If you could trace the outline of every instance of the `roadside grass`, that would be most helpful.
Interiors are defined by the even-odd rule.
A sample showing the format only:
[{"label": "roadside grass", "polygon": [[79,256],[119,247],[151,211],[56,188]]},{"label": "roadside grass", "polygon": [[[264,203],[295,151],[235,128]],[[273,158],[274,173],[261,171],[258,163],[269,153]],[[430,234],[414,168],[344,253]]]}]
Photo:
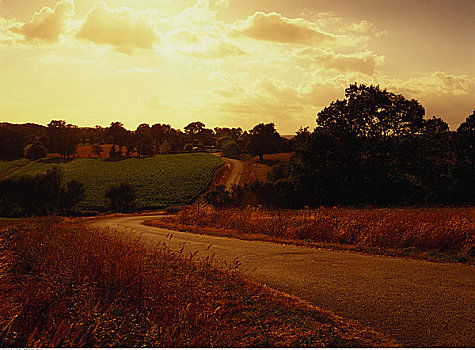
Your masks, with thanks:
[{"label": "roadside grass", "polygon": [[210,258],[200,260],[171,252],[164,246],[158,246],[154,249],[146,249],[139,237],[88,228],[81,220],[46,218],[34,220],[25,220],[22,224],[0,230],[0,347],[288,347],[306,346],[317,347],[379,347],[396,345],[374,332],[291,297],[286,296],[241,278],[231,265],[226,271],[216,269]]},{"label": "roadside grass", "polygon": [[4,218],[0,217],[0,229],[4,227],[11,226],[9,225],[14,225],[20,223],[22,219],[8,218]]},{"label": "roadside grass", "polygon": [[217,209],[210,206],[194,206],[187,207],[176,215],[146,222],[148,225],[214,235],[222,235],[244,239],[271,241],[283,243],[304,245],[324,248],[365,252],[373,254],[397,256],[445,262],[455,262],[471,264],[475,263],[475,208],[431,208],[409,209],[357,209],[327,208],[277,211],[252,208]]},{"label": "roadside grass", "polygon": [[11,176],[35,175],[46,171],[54,166],[60,166],[64,171],[66,181],[75,180],[85,184],[85,198],[79,204],[79,209],[83,210],[102,211],[106,209],[105,193],[111,185],[115,185],[125,181],[137,186],[137,210],[149,210],[163,208],[169,206],[183,205],[191,202],[209,186],[215,170],[223,164],[222,160],[212,155],[204,153],[190,153],[188,154],[162,155],[146,158],[113,159],[107,158],[79,158],[73,159],[45,158],[29,164],[15,172]]}]

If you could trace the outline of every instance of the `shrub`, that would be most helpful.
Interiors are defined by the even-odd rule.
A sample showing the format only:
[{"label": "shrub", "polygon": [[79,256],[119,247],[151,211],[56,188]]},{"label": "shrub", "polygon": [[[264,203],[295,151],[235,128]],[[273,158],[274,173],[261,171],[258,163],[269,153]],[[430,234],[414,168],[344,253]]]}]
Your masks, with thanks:
[{"label": "shrub", "polygon": [[230,158],[239,159],[240,155],[240,149],[238,145],[233,141],[229,141],[223,145],[222,150],[223,156]]},{"label": "shrub", "polygon": [[0,181],[0,214],[6,216],[44,215],[70,208],[77,204],[84,194],[83,188],[83,184],[76,181],[72,181],[63,185],[64,176],[62,170],[58,167],[53,167],[45,173],[41,173],[34,176],[14,177]]},{"label": "shrub", "polygon": [[122,183],[118,185],[112,185],[106,193],[106,198],[110,200],[109,208],[114,211],[129,212],[134,209],[136,205],[137,191],[136,187],[131,184],[127,183]]},{"label": "shrub", "polygon": [[40,159],[46,157],[47,153],[46,149],[41,143],[37,142],[35,143],[29,147],[27,147],[25,155],[27,159],[35,160]]}]

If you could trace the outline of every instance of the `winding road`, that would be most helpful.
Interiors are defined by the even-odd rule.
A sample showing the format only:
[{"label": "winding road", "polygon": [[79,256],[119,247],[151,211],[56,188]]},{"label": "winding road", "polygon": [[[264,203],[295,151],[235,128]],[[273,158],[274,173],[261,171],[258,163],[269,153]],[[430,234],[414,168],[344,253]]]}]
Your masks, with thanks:
[{"label": "winding road", "polygon": [[142,222],[154,217],[137,216],[102,219],[93,223],[95,227],[116,229],[121,232],[131,232],[142,235],[145,241],[152,246],[163,242],[173,249],[196,253],[200,256],[213,255],[216,261],[226,261],[231,264],[236,258],[240,263],[240,273],[254,280],[280,291],[297,296],[320,307],[331,310],[340,316],[359,321],[363,325],[370,327],[408,347],[425,347],[429,346],[446,347],[475,347],[475,271],[473,267],[459,264],[446,264],[309,248],[186,233],[144,226]]},{"label": "winding road", "polygon": [[232,164],[232,169],[227,180],[226,179],[225,190],[230,191],[232,187],[233,184],[238,185],[240,181],[244,168],[243,162],[239,160],[235,159],[227,158],[222,158]]}]

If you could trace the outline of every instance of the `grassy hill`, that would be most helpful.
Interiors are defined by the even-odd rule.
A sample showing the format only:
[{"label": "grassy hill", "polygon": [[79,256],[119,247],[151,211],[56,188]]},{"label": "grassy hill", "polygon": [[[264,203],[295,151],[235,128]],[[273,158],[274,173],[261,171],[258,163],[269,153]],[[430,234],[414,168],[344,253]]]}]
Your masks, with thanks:
[{"label": "grassy hill", "polygon": [[85,210],[100,210],[105,208],[106,204],[104,197],[107,190],[112,184],[127,182],[136,186],[138,191],[137,209],[155,209],[175,205],[180,205],[189,203],[205,189],[211,181],[214,171],[223,164],[222,160],[212,155],[204,153],[189,153],[191,154],[161,155],[148,158],[133,158],[116,160],[108,158],[80,158],[64,160],[57,158],[45,158],[29,164],[9,176],[17,176],[34,175],[41,172],[45,172],[53,166],[60,166],[64,171],[66,180],[76,180],[85,184],[86,196],[79,206]]},{"label": "grassy hill", "polygon": [[1,160],[0,158],[0,177],[1,177],[3,172],[5,172],[13,167],[14,167],[23,163],[26,163],[27,161],[26,159],[10,160]]}]

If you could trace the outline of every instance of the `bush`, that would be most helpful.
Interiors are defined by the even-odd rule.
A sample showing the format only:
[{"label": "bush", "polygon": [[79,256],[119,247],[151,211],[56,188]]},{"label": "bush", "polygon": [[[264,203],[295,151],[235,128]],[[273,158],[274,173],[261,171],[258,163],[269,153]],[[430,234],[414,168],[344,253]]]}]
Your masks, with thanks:
[{"label": "bush", "polygon": [[63,188],[63,182],[64,176],[62,170],[58,167],[53,167],[45,173],[38,174],[34,176],[14,177],[0,181],[0,215],[11,216],[45,215],[71,209],[84,196],[83,184],[76,181],[67,182]]},{"label": "bush", "polygon": [[131,184],[126,183],[122,183],[118,185],[112,185],[106,193],[106,198],[110,201],[109,208],[114,211],[125,212],[129,212],[136,207],[137,190],[135,186]]},{"label": "bush", "polygon": [[66,184],[65,188],[62,189],[60,197],[60,203],[62,208],[68,211],[70,211],[73,207],[77,205],[81,199],[85,194],[84,184],[75,180],[72,180]]},{"label": "bush", "polygon": [[222,185],[218,185],[215,189],[205,194],[204,198],[206,202],[207,203],[216,207],[221,208],[230,206],[232,204],[232,200],[231,193],[224,189],[226,188]]},{"label": "bush", "polygon": [[238,145],[233,141],[231,141],[226,143],[225,143],[222,148],[222,152],[224,157],[238,159],[240,158],[240,149]]},{"label": "bush", "polygon": [[39,142],[37,142],[27,148],[25,155],[27,159],[35,160],[40,159],[46,157],[47,153],[47,152],[46,148]]}]

